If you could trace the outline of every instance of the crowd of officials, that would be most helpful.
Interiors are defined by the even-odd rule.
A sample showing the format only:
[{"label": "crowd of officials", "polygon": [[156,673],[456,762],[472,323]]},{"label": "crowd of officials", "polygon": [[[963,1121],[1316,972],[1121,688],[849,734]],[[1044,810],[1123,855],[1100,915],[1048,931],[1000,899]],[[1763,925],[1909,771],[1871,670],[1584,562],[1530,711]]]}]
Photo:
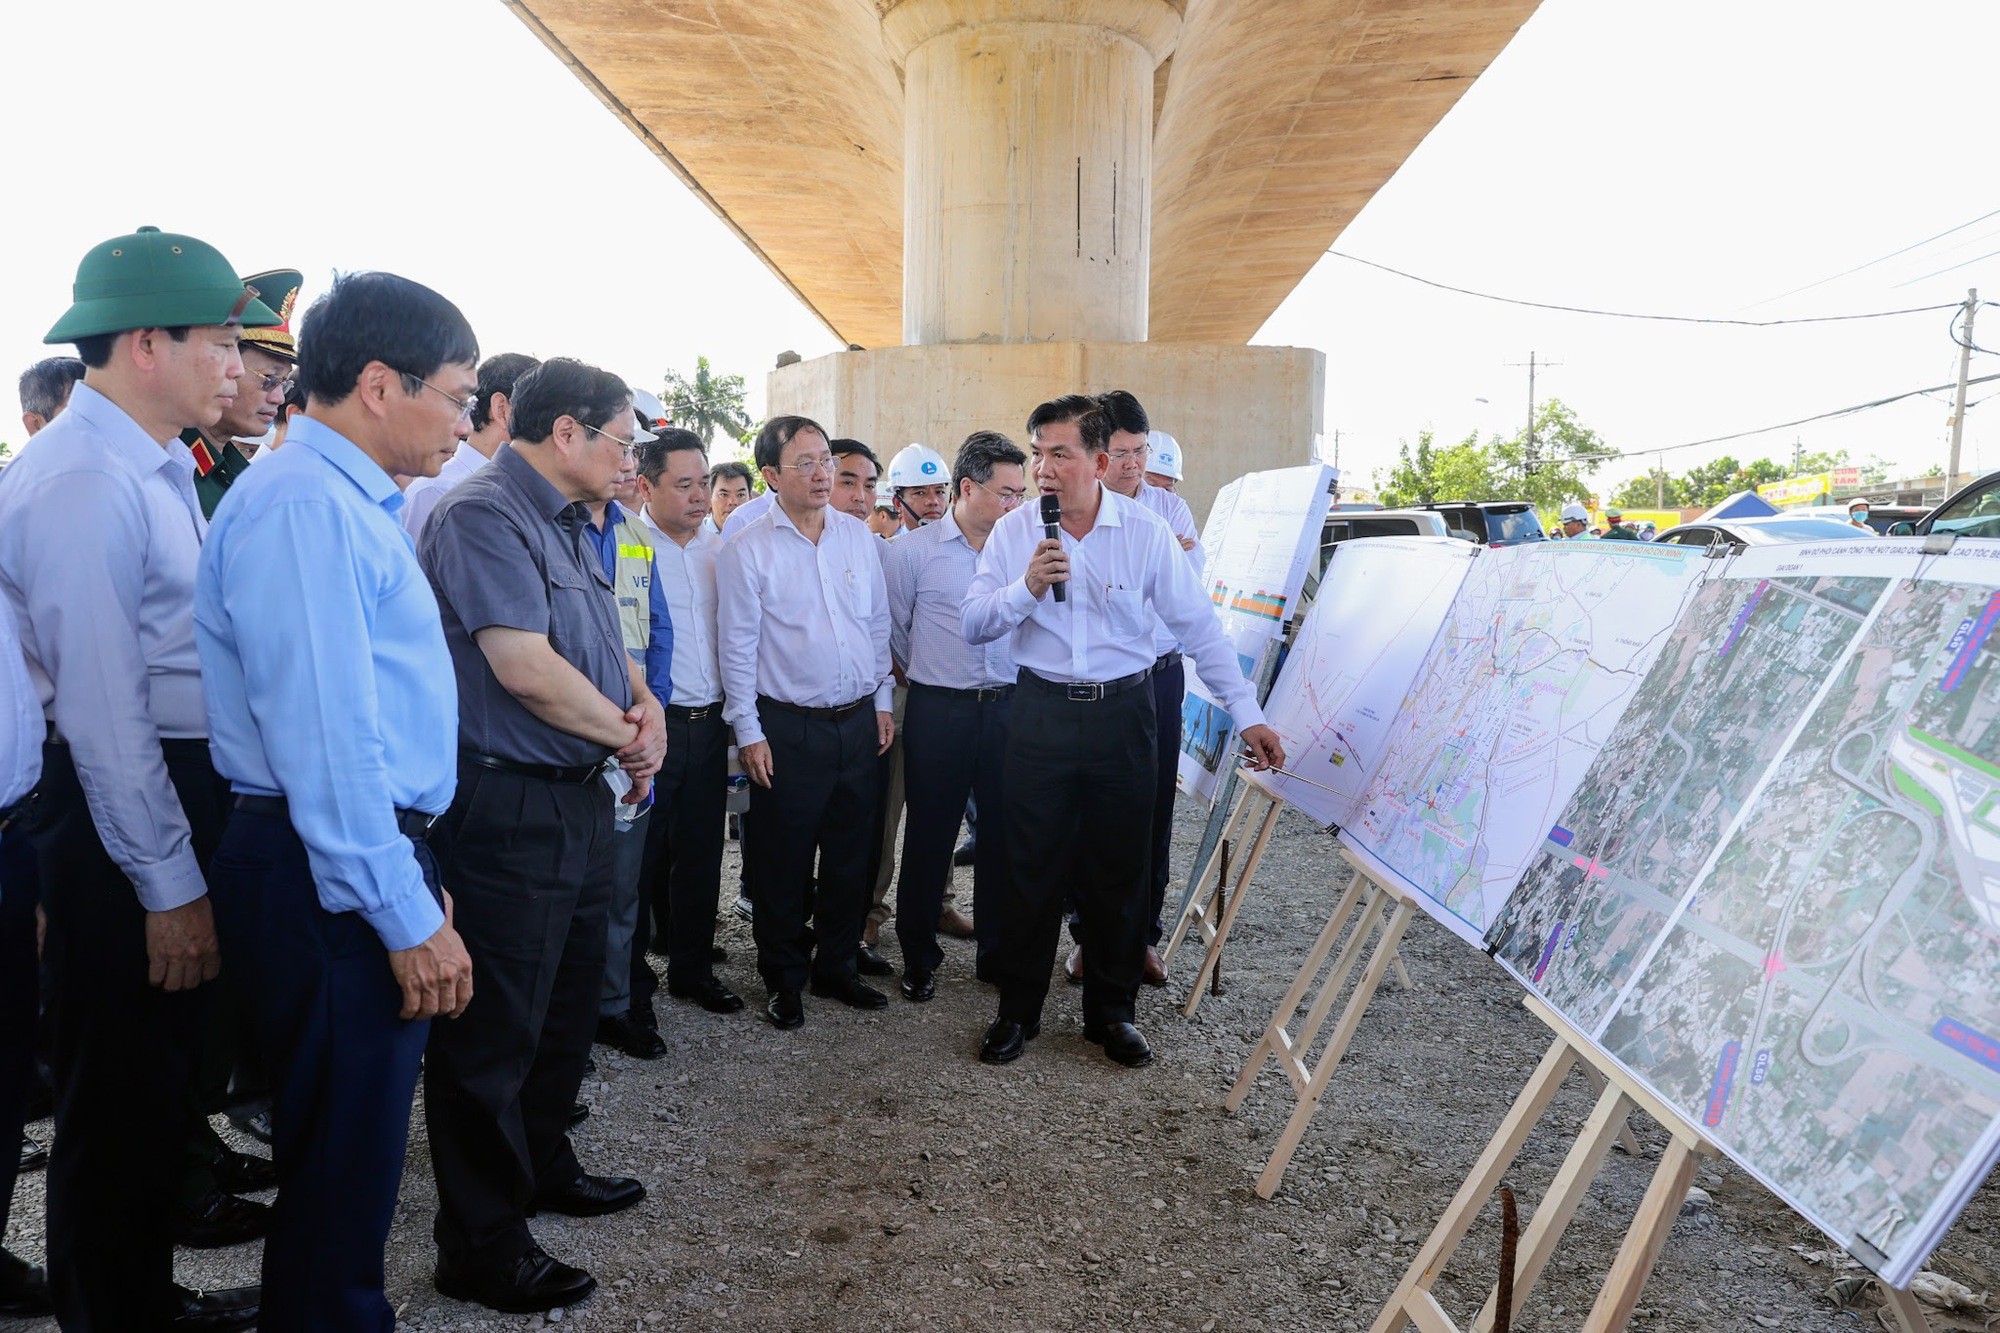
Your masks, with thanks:
[{"label": "crowd of officials", "polygon": [[[595,1279],[536,1244],[529,1218],[611,1214],[645,1196],[639,1180],[585,1173],[569,1141],[594,1040],[656,1059],[658,955],[669,994],[719,1014],[746,1007],[714,972],[732,762],[748,777],[739,908],[750,916],[768,1023],[800,1027],[808,995],[865,1010],[891,1003],[863,978],[897,973],[878,947],[892,911],[906,1001],[934,997],[946,933],[975,938],[975,976],[998,991],[977,1058],[1005,1065],[1037,1035],[1067,917],[1086,1035],[1121,1065],[1152,1059],[1133,1007],[1157,957],[1186,657],[1241,726],[1250,763],[1284,758],[1211,611],[1174,445],[1127,392],[1052,397],[1027,416],[1024,443],[981,430],[951,458],[913,444],[882,470],[872,449],[795,415],[765,422],[747,465],[708,462],[704,442],[614,375],[574,359],[481,354],[466,318],[438,292],[386,272],[343,275],[295,321],[299,274],[238,272],[199,239],[143,228],[89,250],[49,342],[76,346],[22,377],[27,443],[0,476],[0,1144],[49,1103],[46,1272],[0,1250],[0,1315],[52,1313],[70,1331],[392,1329],[383,1264],[420,1080],[437,1195],[434,1281],[442,1294],[506,1312],[545,1311],[589,1296]],[[232,1243],[264,1237],[262,1287],[197,1293],[174,1282],[174,1246]],[[225,1146],[210,1119],[225,1109],[273,1148],[269,1159]],[[15,1182],[12,1149],[0,1157],[0,1225]],[[970,900],[951,894],[953,860],[972,866]]]}]

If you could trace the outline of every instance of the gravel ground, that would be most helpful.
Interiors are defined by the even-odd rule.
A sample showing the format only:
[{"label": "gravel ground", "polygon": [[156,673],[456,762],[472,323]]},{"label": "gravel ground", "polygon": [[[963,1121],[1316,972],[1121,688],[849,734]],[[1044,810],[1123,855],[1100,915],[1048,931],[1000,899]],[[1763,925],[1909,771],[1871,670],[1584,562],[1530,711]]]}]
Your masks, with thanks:
[{"label": "gravel ground", "polygon": [[[1171,987],[1142,995],[1140,1021],[1158,1057],[1142,1072],[1115,1067],[1082,1039],[1076,992],[1056,981],[1041,1035],[1015,1065],[988,1069],[974,1057],[994,996],[971,978],[971,945],[950,942],[936,1001],[863,1015],[809,997],[806,1027],[780,1034],[761,1022],[748,926],[727,917],[722,977],[754,1003],[749,1013],[719,1018],[661,996],[667,1057],[644,1064],[600,1048],[578,1146],[587,1169],[640,1176],[651,1192],[640,1208],[606,1219],[541,1218],[532,1225],[548,1251],[594,1270],[604,1285],[590,1301],[548,1318],[494,1315],[441,1297],[430,1287],[432,1188],[420,1117],[389,1256],[389,1293],[407,1329],[468,1330],[568,1325],[593,1330],[745,1328],[783,1330],[1018,1329],[1365,1330],[1549,1043],[1500,969],[1423,918],[1402,945],[1416,989],[1378,996],[1274,1200],[1257,1200],[1252,1185],[1293,1104],[1279,1074],[1269,1069],[1239,1115],[1220,1104],[1337,896],[1345,872],[1323,833],[1289,812],[1280,824],[1225,958],[1225,990],[1187,1021],[1177,1011],[1194,958],[1178,959]],[[1684,1210],[1630,1326],[1648,1330],[1848,1330],[1878,1327],[1872,1295],[1844,1310],[1826,1294],[1840,1276],[1823,1237],[1724,1162],[1699,1174],[1707,1199]],[[1664,1134],[1641,1121],[1642,1160],[1613,1152],[1516,1328],[1577,1328],[1644,1189]],[[1985,1189],[1946,1240],[1932,1266],[1981,1293],[1998,1286],[2000,1210]],[[1513,1172],[1525,1223],[1593,1099],[1575,1074]],[[1497,1263],[1497,1206],[1492,1206],[1435,1289],[1462,1321],[1478,1309]],[[178,1256],[181,1280],[215,1287],[256,1280],[257,1247]],[[42,1176],[18,1187],[7,1246],[41,1259]],[[1190,861],[1201,812],[1182,810],[1176,866]],[[1938,1330],[1984,1327],[1982,1310],[1932,1321]]]}]

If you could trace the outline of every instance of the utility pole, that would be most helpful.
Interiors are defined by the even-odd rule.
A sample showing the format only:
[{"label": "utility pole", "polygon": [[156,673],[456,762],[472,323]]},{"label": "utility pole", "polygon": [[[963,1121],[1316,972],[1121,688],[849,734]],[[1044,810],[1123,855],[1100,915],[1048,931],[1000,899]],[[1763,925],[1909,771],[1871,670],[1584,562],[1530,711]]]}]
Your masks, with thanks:
[{"label": "utility pole", "polygon": [[1944,488],[1946,495],[1951,494],[1957,484],[1956,480],[1960,467],[1961,447],[1969,372],[1969,361],[1973,339],[1973,324],[1978,302],[1976,289],[1970,289],[1964,306],[1963,331],[1959,339],[1961,345],[1959,365],[1951,426],[1948,470]]},{"label": "utility pole", "polygon": [[1657,455],[1656,466],[1656,509],[1665,510],[1664,494],[1665,473],[1664,462],[1664,453]]},{"label": "utility pole", "polygon": [[1536,406],[1535,383],[1537,367],[1550,368],[1564,364],[1559,362],[1538,362],[1536,353],[1532,351],[1528,363],[1505,363],[1513,369],[1525,365],[1528,371],[1528,398],[1526,436],[1523,454],[1523,471],[1530,476],[1538,469],[1539,461],[1536,456]]},{"label": "utility pole", "polygon": [[1802,438],[1795,436],[1792,470],[1792,474],[1796,476],[1803,471],[1803,453]]}]

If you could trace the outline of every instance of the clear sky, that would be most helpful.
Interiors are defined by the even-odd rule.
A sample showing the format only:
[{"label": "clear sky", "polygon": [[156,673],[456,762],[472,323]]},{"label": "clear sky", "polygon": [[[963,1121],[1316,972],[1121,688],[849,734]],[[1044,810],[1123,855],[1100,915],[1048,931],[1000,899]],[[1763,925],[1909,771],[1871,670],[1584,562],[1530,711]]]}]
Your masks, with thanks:
[{"label": "clear sky", "polygon": [[[352,0],[248,6],[202,1],[75,0],[0,9],[0,45],[14,57],[0,89],[6,256],[0,263],[0,365],[25,366],[66,302],[76,260],[90,244],[145,222],[212,240],[241,268],[300,267],[314,296],[337,269],[388,268],[429,283],[467,310],[486,350],[581,355],[656,390],[664,367],[691,369],[697,353],[748,379],[754,412],[776,353],[835,351],[833,337],[495,0]],[[1980,142],[1992,98],[1977,62],[2000,46],[2000,6],[1973,0],[1913,0],[1895,7],[1844,0],[1546,0],[1537,15],[1337,242],[1340,249],[1454,285],[1542,301],[1646,312],[1767,319],[1923,306],[2000,292],[1999,216],[1796,296],[1786,293],[2000,208]],[[1528,353],[1553,362],[1537,392],[1561,397],[1618,449],[1645,450],[1788,420],[1951,380],[1957,364],[1944,313],[1770,331],[1643,324],[1520,309],[1448,294],[1327,257],[1278,310],[1256,340],[1318,347],[1328,355],[1328,425],[1342,431],[1342,466],[1359,480],[1394,459],[1398,438],[1514,430],[1525,414]],[[1716,455],[1788,457],[1793,443],[1883,456],[1910,473],[1943,465],[1948,407],[1940,394],[1828,424],[1665,455],[1671,471]],[[1968,413],[1965,468],[2000,468],[2000,405]],[[1978,340],[2000,348],[2000,308],[1982,313]],[[1606,467],[1607,483],[1652,466],[1643,456]],[[1974,355],[1973,375],[2000,373],[2000,358]]]}]

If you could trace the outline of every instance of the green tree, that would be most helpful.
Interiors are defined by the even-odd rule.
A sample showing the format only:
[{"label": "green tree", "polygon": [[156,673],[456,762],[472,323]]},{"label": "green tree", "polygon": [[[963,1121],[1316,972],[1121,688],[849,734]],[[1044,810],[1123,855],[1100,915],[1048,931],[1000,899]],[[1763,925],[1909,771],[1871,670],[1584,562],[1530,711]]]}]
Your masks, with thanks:
[{"label": "green tree", "polygon": [[1494,440],[1491,446],[1498,482],[1496,492],[1485,498],[1530,500],[1539,510],[1554,511],[1567,501],[1586,501],[1592,492],[1588,479],[1601,467],[1604,456],[1613,452],[1595,431],[1583,424],[1560,399],[1550,398],[1541,404],[1536,414],[1534,456],[1529,456],[1526,430],[1517,432],[1511,440]]},{"label": "green tree", "polygon": [[685,377],[673,370],[667,370],[662,397],[669,416],[676,424],[693,431],[707,444],[712,444],[718,431],[730,437],[738,437],[750,426],[745,407],[745,381],[741,375],[716,376],[706,356],[699,356],[693,377]]},{"label": "green tree", "polygon": [[1408,441],[1400,441],[1400,461],[1391,471],[1387,481],[1379,485],[1382,504],[1391,508],[1450,501],[1495,498],[1496,477],[1491,446],[1480,443],[1476,431],[1457,443],[1438,448],[1431,430],[1419,431],[1414,450]]},{"label": "green tree", "polygon": [[[1669,475],[1665,477],[1663,486],[1655,473],[1647,473],[1629,480],[1611,493],[1607,502],[1631,509],[1673,508],[1689,504],[1685,479]],[[1658,503],[1663,497],[1664,505]]]},{"label": "green tree", "polygon": [[1769,459],[1761,459],[1742,465],[1731,456],[1724,456],[1711,462],[1693,467],[1682,478],[1686,504],[1708,508],[1740,491],[1753,490],[1759,485],[1783,479],[1790,474],[1787,468]]}]

